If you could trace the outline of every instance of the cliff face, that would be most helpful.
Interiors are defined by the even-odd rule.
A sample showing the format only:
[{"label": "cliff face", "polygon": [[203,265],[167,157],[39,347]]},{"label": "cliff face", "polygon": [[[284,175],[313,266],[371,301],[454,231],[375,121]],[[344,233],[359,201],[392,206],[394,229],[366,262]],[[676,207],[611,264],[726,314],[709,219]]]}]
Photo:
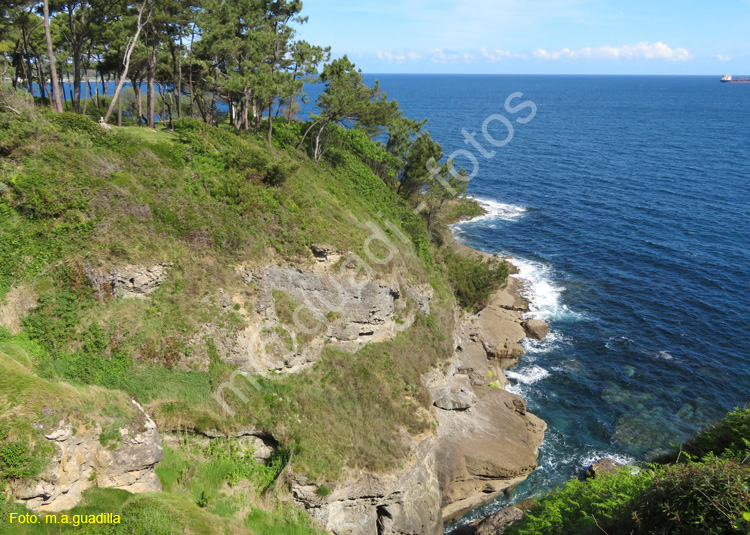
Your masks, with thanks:
[{"label": "cliff face", "polygon": [[[455,314],[454,355],[422,378],[432,400],[431,417],[437,432],[415,437],[402,430],[403,439],[412,453],[399,469],[386,473],[350,472],[325,495],[319,493],[320,484],[301,473],[293,473],[289,479],[292,498],[327,530],[339,535],[436,535],[442,532],[443,523],[459,517],[521,482],[535,467],[546,424],[527,411],[524,400],[506,391],[503,369],[516,363],[523,350],[519,342],[527,335],[522,314],[528,307],[518,295],[517,281],[511,278],[507,287],[495,293],[480,314]],[[256,289],[255,309],[245,328],[219,339],[225,362],[251,374],[299,373],[315,362],[326,344],[351,353],[371,342],[386,340],[409,327],[418,312],[429,314],[432,293],[427,287],[410,285],[396,272],[374,280],[352,277],[345,269],[334,271],[331,258],[307,268],[273,265],[250,269],[238,268],[235,275]],[[102,439],[102,425],[78,429],[64,420],[45,436],[57,449],[47,470],[34,481],[14,489],[15,496],[35,512],[54,512],[71,508],[80,501],[82,491],[94,486],[124,489],[134,493],[160,490],[161,485],[153,470],[163,453],[157,427],[138,404],[132,401],[135,415],[130,423],[118,428],[113,445]],[[287,347],[283,353],[269,350],[281,329],[296,329],[284,308],[285,301],[305,307],[318,317],[328,317],[303,345]],[[131,283],[127,295],[147,295],[138,284]],[[233,299],[220,289],[219,298],[227,309]],[[259,462],[267,461],[275,444],[271,441],[265,456],[258,457]],[[150,292],[162,281],[147,279]],[[204,432],[206,441],[223,434]],[[193,355],[190,365],[201,366]]]},{"label": "cliff face", "polygon": [[528,306],[518,295],[517,281],[511,278],[508,286],[494,294],[488,307],[478,314],[463,316],[454,338],[455,358],[423,378],[433,400],[432,412],[437,426],[436,435],[412,440],[412,457],[406,467],[392,474],[382,475],[359,473],[336,486],[330,495],[322,497],[315,492],[318,487],[303,476],[296,476],[291,485],[294,498],[327,529],[338,535],[417,535],[442,533],[443,523],[457,518],[522,482],[536,466],[538,449],[543,440],[546,424],[526,410],[526,403],[518,396],[504,390],[505,380],[502,370],[515,363],[523,352],[520,342],[526,335],[522,313]]},{"label": "cliff face", "polygon": [[[524,331],[514,295],[499,296],[481,314],[462,316],[453,307],[456,295],[469,295],[473,305],[484,303],[484,292],[464,292],[477,278],[489,284],[503,273],[471,262],[450,262],[454,252],[443,221],[420,217],[381,172],[362,159],[362,145],[340,128],[331,158],[316,165],[297,150],[268,149],[251,135],[234,136],[222,128],[183,122],[175,132],[119,129],[105,134],[92,122],[71,115],[57,122],[29,110],[38,135],[20,138],[2,176],[0,203],[6,224],[0,226],[4,262],[0,266],[0,327],[0,398],[8,394],[13,409],[0,415],[0,440],[40,453],[12,477],[35,479],[11,490],[34,510],[53,511],[76,505],[84,489],[97,485],[139,491],[159,489],[152,469],[162,455],[157,431],[203,433],[205,441],[225,436],[244,443],[280,491],[289,480],[297,502],[334,533],[438,533],[444,517],[451,518],[518,481],[533,467],[542,424],[526,413],[523,401],[503,391],[502,369],[519,358]],[[266,184],[254,158],[289,171],[284,183]],[[234,479],[227,475],[214,490],[222,494]],[[141,399],[153,422],[129,402]],[[273,472],[291,458],[282,475]],[[103,411],[114,399],[117,411]]]}]

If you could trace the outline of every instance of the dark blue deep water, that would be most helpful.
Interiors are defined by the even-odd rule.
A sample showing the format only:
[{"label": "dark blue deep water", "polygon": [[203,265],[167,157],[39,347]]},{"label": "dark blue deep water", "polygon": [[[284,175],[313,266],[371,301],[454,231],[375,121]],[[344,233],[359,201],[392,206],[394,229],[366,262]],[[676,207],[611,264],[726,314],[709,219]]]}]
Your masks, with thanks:
[{"label": "dark blue deep water", "polygon": [[[750,401],[750,85],[721,84],[715,77],[491,76],[380,75],[381,86],[412,117],[429,119],[426,127],[448,154],[458,149],[468,149],[478,158],[478,171],[468,189],[490,209],[490,215],[455,228],[462,242],[482,250],[512,255],[520,268],[537,316],[549,321],[553,334],[543,343],[530,343],[520,365],[509,371],[512,387],[549,426],[539,461],[540,468],[513,494],[473,514],[473,518],[565,482],[597,458],[606,456],[634,460],[647,459],[686,439],[733,408]],[[528,116],[528,108],[511,115],[504,108],[505,99],[514,92],[536,103],[537,115],[527,124],[514,123],[514,138],[504,147],[491,147],[482,136],[482,124],[489,115],[500,114],[512,121]],[[477,141],[497,154],[487,159],[463,140],[462,129],[477,133]],[[509,131],[498,121],[490,123],[488,133],[501,141]],[[472,171],[472,161],[461,155],[456,162]]]}]

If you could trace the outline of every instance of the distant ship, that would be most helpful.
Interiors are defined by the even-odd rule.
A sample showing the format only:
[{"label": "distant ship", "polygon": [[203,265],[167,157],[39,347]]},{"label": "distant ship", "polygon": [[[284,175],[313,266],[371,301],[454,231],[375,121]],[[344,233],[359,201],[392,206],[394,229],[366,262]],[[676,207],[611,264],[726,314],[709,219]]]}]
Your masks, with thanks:
[{"label": "distant ship", "polygon": [[750,78],[734,78],[730,75],[727,74],[722,77],[720,81],[724,83],[750,83]]}]

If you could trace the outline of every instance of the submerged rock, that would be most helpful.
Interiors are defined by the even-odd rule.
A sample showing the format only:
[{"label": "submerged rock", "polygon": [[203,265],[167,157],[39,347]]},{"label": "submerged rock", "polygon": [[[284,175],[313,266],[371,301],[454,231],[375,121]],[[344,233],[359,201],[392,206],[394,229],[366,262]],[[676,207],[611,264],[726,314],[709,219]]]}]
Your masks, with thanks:
[{"label": "submerged rock", "polygon": [[503,533],[505,529],[522,518],[525,513],[521,508],[514,506],[509,506],[487,517],[468,525],[452,531],[450,535],[497,535]]},{"label": "submerged rock", "polygon": [[616,470],[623,467],[624,465],[612,459],[601,459],[587,468],[585,474],[587,478],[594,478],[599,477],[605,474],[612,474],[616,473]]}]

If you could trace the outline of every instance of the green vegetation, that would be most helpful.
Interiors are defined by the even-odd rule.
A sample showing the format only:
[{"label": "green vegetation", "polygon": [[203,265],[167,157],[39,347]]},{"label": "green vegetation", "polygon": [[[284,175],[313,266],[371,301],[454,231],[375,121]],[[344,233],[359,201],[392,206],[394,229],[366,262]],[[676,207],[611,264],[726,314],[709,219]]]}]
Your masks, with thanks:
[{"label": "green vegetation", "polygon": [[[72,510],[56,514],[57,522],[46,521],[40,516],[36,524],[9,524],[8,517],[0,504],[0,529],[10,535],[53,535],[64,534],[107,535],[177,535],[188,532],[197,535],[252,535],[257,532],[249,530],[240,522],[212,514],[187,500],[170,493],[132,495],[125,491],[95,488],[85,492],[82,502]],[[82,524],[78,526],[63,524],[62,516],[66,514],[71,522],[75,515],[97,515],[107,513],[120,516],[120,524]],[[26,513],[22,506],[6,506],[7,512]]]},{"label": "green vegetation", "polygon": [[482,259],[479,255],[471,254],[462,254],[446,249],[444,258],[449,280],[461,305],[470,310],[478,311],[485,307],[492,293],[506,283],[508,275],[508,266],[505,261],[492,259]]},{"label": "green vegetation", "polygon": [[[210,514],[244,524],[257,533],[315,533],[304,516],[269,505],[280,473],[288,464],[318,481],[321,497],[351,468],[379,471],[398,468],[409,451],[401,430],[417,434],[433,428],[422,376],[452,353],[453,309],[456,297],[474,309],[502,279],[500,268],[461,262],[448,239],[444,220],[413,211],[430,189],[400,190],[401,170],[415,151],[401,153],[369,138],[380,130],[374,119],[360,129],[345,129],[332,120],[325,128],[317,164],[307,155],[312,146],[296,149],[310,124],[277,120],[271,149],[259,132],[239,132],[227,125],[213,126],[188,117],[173,120],[174,131],[127,128],[106,130],[84,115],[39,111],[29,97],[6,88],[0,91],[0,100],[15,110],[0,109],[0,303],[26,295],[31,303],[0,336],[0,401],[14,407],[4,422],[11,431],[1,437],[0,470],[4,481],[33,477],[45,467],[51,453],[39,429],[52,429],[65,416],[78,428],[99,423],[102,446],[117,448],[120,427],[130,420],[130,395],[142,403],[162,431],[230,430],[247,424],[268,430],[279,442],[275,457],[261,466],[230,444],[199,450],[169,450],[158,469],[167,492],[161,497],[124,497],[101,509],[110,512],[132,506],[135,518],[153,516],[154,527],[197,515],[196,523],[211,525]],[[434,290],[430,316],[420,314],[411,300],[402,313],[417,314],[413,324],[390,341],[367,345],[354,355],[325,348],[319,360],[308,371],[290,376],[256,378],[243,389],[247,402],[227,391],[227,401],[235,415],[226,414],[212,396],[236,371],[226,362],[219,336],[232,336],[256,314],[259,290],[236,275],[235,266],[312,262],[310,244],[327,243],[365,258],[369,251],[382,260],[394,251],[364,248],[375,221],[397,250],[390,264],[371,262],[372,275],[402,272],[412,284],[430,284]],[[167,280],[146,299],[122,299],[106,275],[113,266],[147,266],[168,261]],[[286,349],[305,346],[313,337],[295,331],[292,318],[298,305],[284,293],[274,292],[275,309],[282,323],[271,331]],[[408,180],[418,180],[418,159],[414,159]],[[339,316],[331,311],[326,320],[337,323]]]},{"label": "green vegetation", "polygon": [[[318,534],[305,514],[277,505],[285,468],[305,473],[318,482],[317,494],[324,499],[348,470],[384,471],[399,467],[410,451],[402,432],[423,433],[434,428],[422,376],[451,355],[455,302],[478,310],[507,275],[507,266],[457,254],[446,224],[482,213],[475,201],[455,197],[466,191],[466,172],[455,169],[420,121],[404,117],[396,102],[364,83],[361,71],[345,57],[329,62],[330,50],[295,39],[294,24],[302,23],[301,2],[202,1],[186,10],[175,0],[138,3],[50,2],[49,25],[37,2],[18,2],[0,9],[0,75],[12,72],[13,88],[0,87],[0,308],[9,330],[0,330],[0,492],[10,483],[35,477],[46,467],[53,450],[42,434],[66,418],[76,430],[100,426],[99,443],[114,450],[121,443],[119,430],[133,420],[129,396],[140,401],[163,432],[184,433],[184,444],[167,450],[158,470],[165,493],[137,496],[92,488],[74,512],[120,512],[128,523],[110,528],[77,528],[89,533],[172,534],[189,525],[190,533]],[[368,261],[370,276],[404,276],[409,284],[432,286],[434,297],[426,317],[409,298],[396,322],[415,321],[390,341],[367,345],[352,355],[325,346],[314,366],[299,374],[236,379],[242,395],[226,390],[227,413],[213,397],[235,376],[225,341],[253,322],[261,309],[259,290],[238,276],[235,269],[273,264],[312,264],[311,245],[325,243]],[[243,443],[217,440],[199,446],[193,434],[209,430],[232,431],[243,425],[265,429],[278,443],[271,460],[259,465]],[[124,299],[112,280],[114,268],[168,264],[166,280],[145,299]],[[265,330],[277,342],[270,353],[308,347],[315,337],[293,326],[298,304],[281,291],[272,293],[280,324]],[[295,121],[304,81],[326,84],[318,100],[319,113],[306,122]],[[93,71],[133,84],[113,98],[90,94],[100,84],[84,79]],[[56,95],[55,75],[71,74],[73,94]],[[32,82],[44,87],[41,97],[31,98]],[[45,533],[69,532],[70,528],[50,526]],[[337,323],[341,314],[330,310],[325,319]],[[97,119],[123,126],[103,129]],[[56,53],[45,58],[46,44]]]},{"label": "green vegetation", "polygon": [[750,509],[750,442],[747,431],[750,424],[750,409],[744,408],[731,413],[715,426],[706,430],[675,454],[671,463],[650,465],[637,469],[627,466],[614,475],[604,475],[585,482],[572,480],[561,489],[546,496],[530,509],[524,518],[504,532],[512,535],[551,534],[587,535],[605,532],[611,535],[642,534],[750,534],[750,527],[745,516]]}]

